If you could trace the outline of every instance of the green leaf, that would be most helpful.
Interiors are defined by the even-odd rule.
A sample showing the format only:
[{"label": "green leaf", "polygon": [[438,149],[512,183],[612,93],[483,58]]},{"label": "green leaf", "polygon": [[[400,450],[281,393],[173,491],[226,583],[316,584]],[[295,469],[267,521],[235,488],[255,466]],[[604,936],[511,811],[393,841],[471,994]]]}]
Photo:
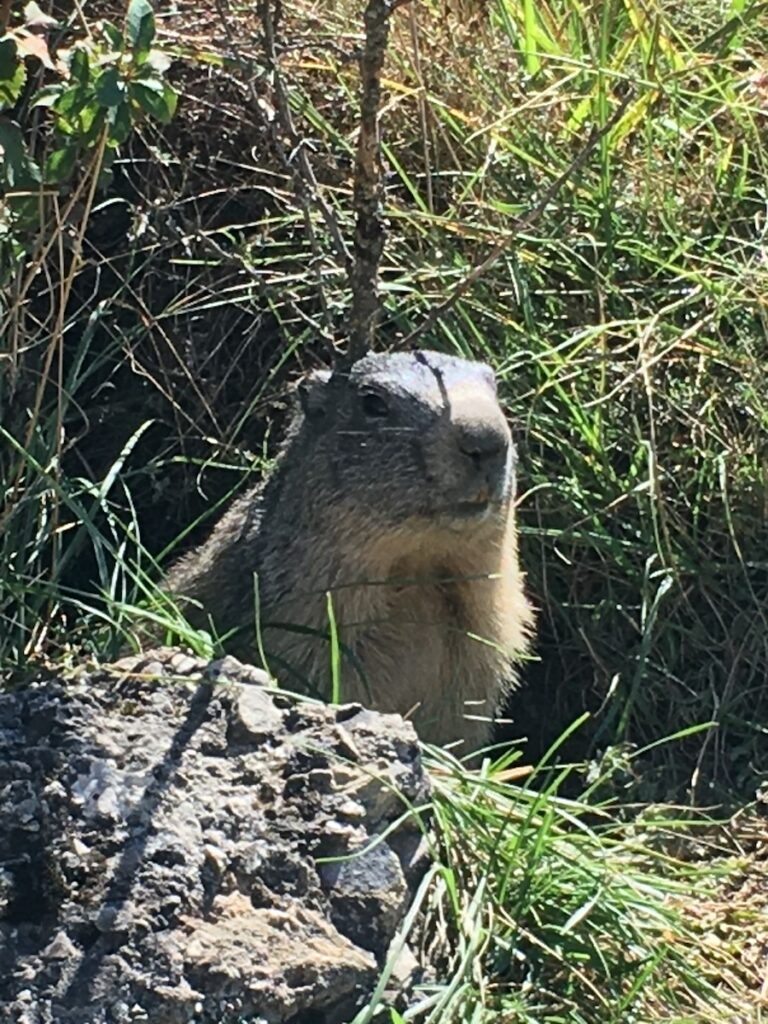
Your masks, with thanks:
[{"label": "green leaf", "polygon": [[8,79],[4,79],[0,78],[0,110],[14,106],[24,86],[26,79],[26,69],[23,63],[19,63],[13,76]]},{"label": "green leaf", "polygon": [[69,69],[71,77],[77,84],[84,86],[88,84],[90,77],[90,71],[88,55],[87,51],[83,47],[79,47],[71,51],[69,59]]},{"label": "green leaf", "polygon": [[26,79],[26,69],[19,58],[17,45],[14,39],[6,36],[0,40],[0,110],[13,106],[21,93]]},{"label": "green leaf", "polygon": [[36,93],[31,102],[31,107],[51,107],[57,104],[64,91],[62,86],[57,84],[44,87]]},{"label": "green leaf", "polygon": [[66,117],[70,117],[77,114],[87,103],[93,101],[93,94],[91,90],[80,85],[76,85],[62,91],[59,98],[54,102],[54,108],[57,114]]},{"label": "green leaf", "polygon": [[0,119],[0,177],[9,188],[16,189],[28,188],[40,182],[41,178],[40,170],[27,151],[20,128],[15,123]]},{"label": "green leaf", "polygon": [[144,86],[153,92],[158,94],[162,94],[165,84],[162,78],[145,64],[140,71],[132,80],[132,85],[136,84]]},{"label": "green leaf", "polygon": [[166,83],[164,86],[164,98],[166,107],[168,111],[168,120],[170,121],[175,114],[179,95],[173,87]]},{"label": "green leaf", "polygon": [[109,145],[120,145],[126,141],[132,130],[133,125],[130,108],[127,103],[121,105],[110,110],[106,121],[110,125],[109,140]]},{"label": "green leaf", "polygon": [[103,33],[106,37],[112,49],[120,52],[123,50],[124,40],[122,33],[113,23],[105,20],[101,22],[101,28]]},{"label": "green leaf", "polygon": [[[78,133],[80,142],[88,146],[94,144],[100,135],[106,116],[105,110],[95,105],[84,108],[80,116],[80,129]],[[111,110],[120,108],[107,108]]]},{"label": "green leaf", "polygon": [[21,232],[37,232],[40,227],[40,203],[39,198],[30,185],[28,192],[10,193],[4,197],[4,206],[13,216],[13,223],[14,233]]},{"label": "green leaf", "polygon": [[126,83],[121,79],[117,67],[108,67],[100,76],[96,82],[95,93],[96,99],[102,107],[111,107],[118,106],[124,102],[126,97]]},{"label": "green leaf", "polygon": [[86,142],[95,122],[103,117],[103,108],[99,107],[96,103],[92,103],[83,107],[80,113],[78,125],[79,132],[82,136]]},{"label": "green leaf", "polygon": [[126,32],[127,38],[135,57],[139,60],[149,53],[155,34],[155,23],[153,9],[148,0],[131,0],[126,17]]},{"label": "green leaf", "polygon": [[148,82],[133,82],[130,88],[131,98],[135,100],[145,112],[163,123],[168,123],[175,113],[178,97],[175,91],[167,83]]},{"label": "green leaf", "polygon": [[16,42],[12,37],[6,36],[0,39],[0,81],[11,80],[14,76],[19,62]]},{"label": "green leaf", "polygon": [[80,149],[78,144],[64,146],[51,153],[46,162],[45,169],[45,179],[47,183],[57,184],[67,180],[71,175],[75,167]]}]

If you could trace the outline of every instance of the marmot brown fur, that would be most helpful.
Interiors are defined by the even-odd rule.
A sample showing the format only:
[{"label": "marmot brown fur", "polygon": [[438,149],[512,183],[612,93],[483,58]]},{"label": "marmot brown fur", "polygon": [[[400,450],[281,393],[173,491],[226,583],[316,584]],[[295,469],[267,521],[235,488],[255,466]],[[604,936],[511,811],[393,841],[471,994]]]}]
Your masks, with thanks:
[{"label": "marmot brown fur", "polygon": [[[199,626],[213,624],[230,652],[253,661],[263,649],[269,670],[286,687],[330,691],[331,653],[328,593],[339,638],[341,699],[411,716],[424,740],[440,744],[463,739],[462,751],[475,749],[490,738],[490,722],[505,689],[515,681],[514,659],[526,650],[532,616],[519,571],[514,511],[515,453],[507,423],[497,400],[494,374],[487,365],[428,351],[367,355],[349,369],[317,372],[299,387],[299,404],[272,475],[235,502],[203,545],[180,560],[170,572],[168,588],[199,603],[187,613]],[[255,592],[257,588],[260,639],[257,643]]]}]

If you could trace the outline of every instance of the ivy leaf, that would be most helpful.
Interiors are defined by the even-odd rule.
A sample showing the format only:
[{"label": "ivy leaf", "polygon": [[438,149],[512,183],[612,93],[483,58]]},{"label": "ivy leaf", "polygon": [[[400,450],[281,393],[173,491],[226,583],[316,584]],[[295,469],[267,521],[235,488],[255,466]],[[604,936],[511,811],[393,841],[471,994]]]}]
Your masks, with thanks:
[{"label": "ivy leaf", "polygon": [[99,104],[104,107],[117,107],[125,101],[126,93],[126,83],[121,79],[117,67],[108,67],[100,76],[96,82],[95,95]]},{"label": "ivy leaf", "polygon": [[167,84],[157,81],[133,82],[130,88],[130,95],[141,107],[147,113],[162,123],[168,123],[173,118],[176,108],[178,97],[175,91]]},{"label": "ivy leaf", "polygon": [[15,123],[8,121],[0,120],[0,152],[2,156],[0,163],[0,177],[10,189],[17,188],[21,189],[29,187],[41,181],[40,169],[28,154],[21,131]]},{"label": "ivy leaf", "polygon": [[134,54],[135,59],[138,63],[149,53],[155,34],[155,21],[152,5],[146,0],[131,0],[126,17],[126,33],[128,42]]}]

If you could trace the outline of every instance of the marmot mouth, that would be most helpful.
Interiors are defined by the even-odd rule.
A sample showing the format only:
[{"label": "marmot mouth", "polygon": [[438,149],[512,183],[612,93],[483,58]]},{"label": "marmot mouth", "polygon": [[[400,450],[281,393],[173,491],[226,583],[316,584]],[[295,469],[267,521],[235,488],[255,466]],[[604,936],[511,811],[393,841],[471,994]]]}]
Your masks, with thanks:
[{"label": "marmot mouth", "polygon": [[460,500],[439,506],[433,509],[433,515],[437,517],[461,522],[470,521],[481,521],[487,518],[504,505],[503,496],[492,492],[489,488],[484,487],[476,493],[472,499]]}]

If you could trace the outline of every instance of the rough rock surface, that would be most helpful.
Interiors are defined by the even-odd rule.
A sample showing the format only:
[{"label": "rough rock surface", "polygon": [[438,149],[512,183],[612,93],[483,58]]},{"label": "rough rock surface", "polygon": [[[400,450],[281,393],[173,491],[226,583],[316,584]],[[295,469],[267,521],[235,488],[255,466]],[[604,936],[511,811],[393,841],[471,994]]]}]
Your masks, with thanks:
[{"label": "rough rock surface", "polygon": [[384,839],[372,840],[428,794],[414,731],[397,716],[374,714],[354,705],[333,708],[291,701],[263,687],[263,673],[227,658],[208,666],[196,659],[166,650],[71,679],[46,681],[0,696],[0,1020],[23,1024],[169,1024],[252,1021],[327,1024],[349,1020],[369,995],[418,875],[418,825],[410,818]]}]

